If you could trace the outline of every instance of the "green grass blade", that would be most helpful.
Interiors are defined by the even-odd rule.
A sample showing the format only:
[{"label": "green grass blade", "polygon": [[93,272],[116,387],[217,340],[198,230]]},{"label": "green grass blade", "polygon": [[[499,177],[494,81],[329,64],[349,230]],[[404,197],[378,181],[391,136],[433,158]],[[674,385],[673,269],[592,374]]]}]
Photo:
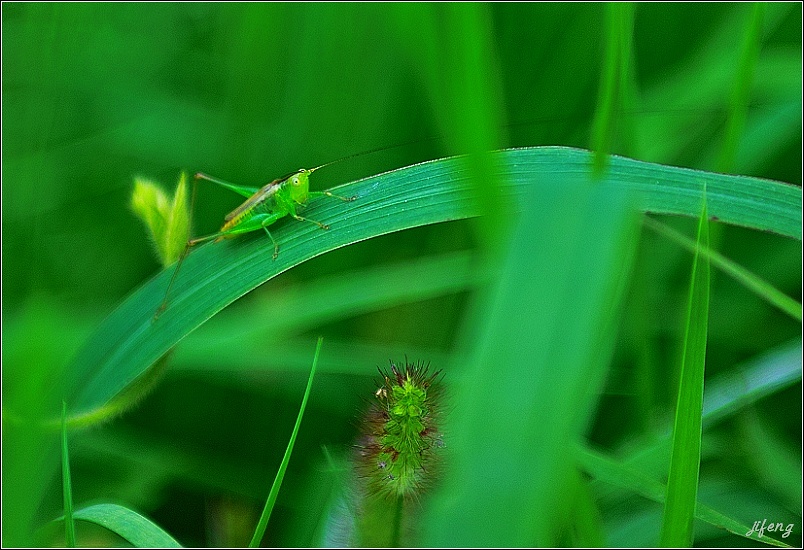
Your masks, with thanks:
[{"label": "green grass blade", "polygon": [[66,402],[62,402],[61,443],[62,465],[63,496],[66,540],[66,546],[72,548],[76,548],[75,524],[73,514],[73,504],[70,467],[69,462],[69,453],[67,435],[66,406]]},{"label": "green grass blade", "polygon": [[614,132],[613,114],[616,109],[621,109],[624,86],[627,81],[627,70],[631,52],[633,21],[635,6],[630,3],[613,3],[605,5],[607,33],[606,48],[596,111],[592,127],[592,149],[595,153],[594,162],[595,173],[600,175],[605,168],[609,152],[611,151]]},{"label": "green grass blade", "polygon": [[561,179],[549,187],[531,189],[506,256],[502,258],[502,275],[476,308],[475,322],[465,330],[465,339],[471,340],[477,352],[460,368],[468,374],[451,389],[450,401],[454,403],[444,430],[449,468],[423,519],[423,546],[487,547],[553,546],[556,542],[555,524],[565,522],[574,505],[572,491],[568,491],[574,473],[567,443],[580,437],[594,409],[605,375],[618,321],[623,286],[630,276],[630,262],[637,240],[634,210],[626,189],[611,189],[611,182],[590,182],[588,169],[581,175]]},{"label": "green grass blade", "polygon": [[[490,183],[496,181],[493,165],[485,152],[505,146],[506,139],[502,129],[505,125],[504,92],[499,82],[503,81],[496,52],[498,45],[495,33],[493,11],[488,4],[474,3],[462,5],[447,3],[398,3],[392,12],[397,32],[403,36],[410,63],[420,75],[424,89],[442,109],[437,116],[444,144],[450,152],[468,153],[467,162],[479,212],[482,216],[478,221],[478,237],[487,243],[492,243],[505,224],[506,204],[498,186]],[[450,36],[451,40],[443,41],[442,36]]]},{"label": "green grass blade", "polygon": [[[705,364],[709,306],[710,267],[708,259],[697,252],[694,256],[680,378],[673,436],[673,445],[662,526],[660,545],[666,547],[691,547],[694,539],[694,521],[699,477]],[[699,222],[697,245],[708,248],[709,240],[708,220],[706,212],[706,194]]]},{"label": "green grass blade", "polygon": [[130,542],[134,547],[149,548],[178,548],[182,546],[161,528],[145,517],[125,507],[114,504],[105,503],[91,506],[75,511],[74,518],[90,522],[104,527]]},{"label": "green grass blade", "polygon": [[704,403],[704,426],[709,427],[729,417],[768,396],[776,393],[802,380],[802,343],[800,338],[772,350],[730,371],[721,373],[707,382]]},{"label": "green grass blade", "polygon": [[589,481],[582,475],[580,470],[576,470],[573,474],[573,482],[576,494],[574,504],[574,511],[570,533],[570,542],[572,547],[599,548],[606,547],[605,529],[599,508],[591,489]]},{"label": "green grass blade", "polygon": [[755,68],[759,57],[760,43],[762,32],[762,25],[765,9],[765,3],[757,2],[751,6],[752,12],[744,38],[739,61],[739,66],[729,106],[729,110],[724,142],[717,168],[719,172],[731,172],[734,162],[739,142],[743,134],[746,122],[748,106]]},{"label": "green grass blade", "polygon": [[781,436],[773,426],[773,420],[765,421],[753,410],[740,417],[741,435],[745,436],[747,446],[756,451],[746,456],[748,465],[756,472],[761,480],[762,485],[780,497],[780,501],[790,510],[796,512],[800,517],[802,502],[802,488],[801,461],[797,446],[792,445]]},{"label": "green grass blade", "polygon": [[[702,247],[697,249],[699,253],[714,265],[742,284],[757,295],[798,321],[802,322],[802,305],[756,275],[714,250],[707,247]],[[644,224],[649,228],[669,238],[694,253],[696,249],[696,243],[674,229],[651,218],[645,217]]]},{"label": "green grass blade", "polygon": [[323,341],[323,337],[319,337],[316,348],[312,366],[303,398],[300,408],[289,442],[268,496],[267,500],[254,534],[249,546],[251,548],[258,547],[263,537],[281,486],[293,449],[310,394],[321,348]]},{"label": "green grass blade", "polygon": [[[576,449],[575,456],[580,466],[588,473],[596,479],[637,494],[658,503],[665,503],[666,486],[639,470],[616,461],[592,449],[578,445]],[[747,533],[751,531],[750,527],[708,506],[699,503],[696,508],[695,517],[712,525],[726,530],[741,537],[750,538]],[[779,547],[791,547],[786,544],[766,535],[762,535],[752,539]]]},{"label": "green grass blade", "polygon": [[[477,215],[471,196],[469,178],[460,157],[423,163],[357,181],[339,188],[341,194],[358,196],[354,202],[317,200],[306,211],[310,217],[332,225],[331,231],[322,231],[311,225],[281,221],[273,232],[282,249],[276,261],[271,260],[271,245],[264,235],[253,234],[198,247],[187,258],[173,287],[168,307],[155,324],[151,319],[161,302],[173,269],[166,269],[131,294],[101,325],[68,367],[63,391],[74,413],[82,414],[104,405],[185,336],[237,298],[276,275],[311,258],[346,245],[399,230]],[[697,216],[703,183],[707,186],[709,213],[722,221],[801,239],[801,188],[768,180],[709,173],[648,163],[611,156],[609,170],[600,182],[610,184],[609,188],[634,191],[644,211]],[[588,151],[559,147],[509,149],[494,154],[496,169],[511,184],[504,190],[513,205],[530,188],[550,189],[558,178],[588,173],[593,157]]]}]

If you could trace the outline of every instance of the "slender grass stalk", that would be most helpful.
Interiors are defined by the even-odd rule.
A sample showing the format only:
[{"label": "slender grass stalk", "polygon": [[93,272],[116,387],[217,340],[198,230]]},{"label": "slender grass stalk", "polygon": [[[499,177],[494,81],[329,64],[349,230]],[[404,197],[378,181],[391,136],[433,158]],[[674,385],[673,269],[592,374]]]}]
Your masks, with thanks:
[{"label": "slender grass stalk", "polygon": [[61,452],[62,456],[63,503],[64,510],[66,541],[66,546],[72,548],[76,548],[75,522],[73,515],[73,504],[70,467],[69,462],[69,453],[67,435],[67,425],[66,402],[62,400]]},{"label": "slender grass stalk", "polygon": [[599,508],[589,482],[578,470],[573,473],[573,481],[575,496],[573,507],[574,511],[570,528],[571,545],[576,547],[601,548],[606,546],[604,526]]},{"label": "slender grass stalk", "polygon": [[710,262],[760,297],[798,321],[802,322],[802,304],[793,299],[774,287],[769,283],[713,249],[700,246],[672,228],[650,217],[644,217],[644,224],[651,229],[675,242],[694,253],[698,253]]},{"label": "slender grass stalk", "polygon": [[292,434],[281,463],[270,491],[264,508],[252,538],[249,544],[250,548],[258,547],[263,537],[281,486],[293,449],[309,397],[318,362],[320,352],[323,341],[323,337],[319,337],[316,348],[312,366],[304,395]]},{"label": "slender grass stalk", "polygon": [[630,3],[605,4],[606,22],[606,47],[601,82],[599,90],[597,108],[592,126],[592,149],[595,153],[594,160],[594,172],[598,175],[602,174],[607,165],[607,155],[611,152],[614,133],[613,112],[622,109],[622,97],[627,79],[627,69],[630,58],[631,40],[633,27],[634,5]]},{"label": "slender grass stalk", "polygon": [[404,499],[396,496],[394,504],[394,510],[392,531],[390,545],[391,547],[396,548],[401,547],[401,528],[403,516]]},{"label": "slender grass stalk", "polygon": [[[673,445],[660,541],[660,545],[666,547],[690,547],[694,540],[694,523],[700,464],[704,375],[706,352],[709,302],[710,266],[708,259],[696,251],[693,262],[679,385],[673,437]],[[708,221],[706,203],[706,193],[704,189],[704,203],[699,221],[697,247],[708,247]]]},{"label": "slender grass stalk", "polygon": [[751,89],[755,70],[759,57],[763,21],[766,8],[765,3],[757,2],[752,5],[752,12],[743,39],[737,72],[730,102],[723,146],[717,166],[718,172],[729,173],[733,168],[740,139],[744,132]]}]

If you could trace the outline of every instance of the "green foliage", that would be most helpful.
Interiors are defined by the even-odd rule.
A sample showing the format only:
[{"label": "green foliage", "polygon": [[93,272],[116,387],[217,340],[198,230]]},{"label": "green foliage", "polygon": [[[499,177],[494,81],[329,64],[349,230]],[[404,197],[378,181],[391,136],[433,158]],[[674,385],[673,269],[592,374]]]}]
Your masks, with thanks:
[{"label": "green foliage", "polygon": [[747,107],[750,100],[751,85],[759,54],[763,22],[766,6],[764,2],[755,2],[752,7],[748,26],[744,35],[740,53],[739,65],[735,76],[722,152],[718,164],[718,171],[729,172],[734,163],[739,141],[744,131]]},{"label": "green foliage", "polygon": [[[801,544],[801,14],[794,4],[398,4],[68,4],[2,3],[3,545],[63,546],[64,523],[48,523],[65,513],[60,472],[59,418],[63,399],[68,405],[67,430],[77,546],[145,545],[246,546],[298,417],[300,391],[309,376],[311,341],[325,335],[315,382],[262,545],[298,547],[352,543],[356,517],[348,504],[348,462],[379,366],[407,354],[443,371],[448,407],[439,425],[444,441],[437,480],[420,498],[382,509],[375,544],[653,546],[660,538],[693,249],[712,263],[694,545]],[[254,189],[297,169],[333,162],[310,177],[311,192],[339,187],[356,202],[312,200],[305,214],[332,226],[330,232],[286,218],[271,227],[282,251],[273,262],[270,241],[260,232],[194,247],[161,318],[151,322],[187,237],[165,237],[174,196],[145,201],[166,255],[156,259],[130,204],[133,178],[158,183],[198,170]],[[194,236],[213,234],[242,199],[218,186],[199,184],[192,216]],[[127,540],[80,515],[91,502],[119,503],[154,520],[130,523]],[[713,244],[701,249],[693,243],[705,183]],[[763,518],[794,528],[787,532],[746,533]],[[585,181],[595,158],[607,163],[601,180]],[[169,541],[144,537],[158,530],[176,536]]]}]

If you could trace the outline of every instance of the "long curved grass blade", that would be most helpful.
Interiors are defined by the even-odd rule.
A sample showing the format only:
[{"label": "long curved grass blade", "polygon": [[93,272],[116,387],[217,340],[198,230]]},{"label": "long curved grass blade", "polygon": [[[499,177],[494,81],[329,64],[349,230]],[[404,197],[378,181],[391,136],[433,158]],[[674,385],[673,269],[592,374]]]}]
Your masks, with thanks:
[{"label": "long curved grass blade", "polygon": [[180,548],[181,546],[178,542],[150,520],[128,508],[116,504],[104,503],[91,506],[75,511],[74,518],[94,523],[110,530],[128,541],[135,547],[148,548]]},{"label": "long curved grass blade", "polygon": [[802,340],[797,338],[746,362],[727,372],[723,372],[707,381],[707,385],[704,400],[703,419],[705,428],[713,425],[752,405],[763,398],[789,387],[802,379]]},{"label": "long curved grass blade", "polygon": [[[341,186],[337,193],[358,197],[351,204],[324,200],[312,201],[305,215],[331,225],[331,231],[323,231],[307,223],[280,222],[272,232],[282,248],[278,258],[272,261],[272,247],[265,235],[253,234],[198,247],[189,254],[174,285],[168,306],[156,322],[151,321],[163,298],[174,268],[168,268],[133,292],[101,325],[68,367],[64,386],[60,389],[77,415],[103,406],[185,336],[236,299],[271,278],[307,260],[337,248],[377,236],[414,227],[478,215],[471,193],[470,175],[461,158],[448,158],[410,166]],[[754,178],[716,174],[613,157],[602,181],[634,191],[644,211],[692,216],[698,216],[702,186],[706,184],[710,216],[725,222],[801,239],[801,187]],[[563,177],[589,174],[593,159],[589,151],[559,147],[543,147],[502,150],[492,156],[513,210],[525,191],[533,186],[554,187]]]}]

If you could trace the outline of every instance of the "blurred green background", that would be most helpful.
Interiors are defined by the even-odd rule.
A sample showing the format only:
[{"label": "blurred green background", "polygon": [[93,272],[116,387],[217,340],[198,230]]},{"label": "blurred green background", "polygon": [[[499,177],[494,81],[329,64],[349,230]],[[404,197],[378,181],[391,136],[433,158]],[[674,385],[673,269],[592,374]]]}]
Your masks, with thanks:
[{"label": "blurred green background", "polygon": [[[3,4],[2,282],[4,434],[8,410],[56,376],[96,325],[131,291],[160,270],[141,225],[128,207],[133,175],[149,177],[172,189],[180,171],[203,171],[234,182],[255,186],[298,168],[344,159],[314,175],[312,187],[320,189],[417,162],[473,150],[532,145],[560,145],[589,148],[605,46],[604,4],[415,5],[377,4]],[[247,541],[291,431],[318,333],[326,336],[321,361],[336,364],[318,377],[288,475],[264,543],[277,546],[314,544],[329,493],[323,448],[342,455],[354,441],[360,412],[373,389],[377,366],[405,356],[440,367],[462,351],[455,342],[471,298],[470,290],[415,295],[368,310],[348,310],[307,320],[283,331],[248,318],[301,303],[318,289],[376,267],[413,268],[424,258],[474,249],[484,240],[483,227],[464,220],[387,235],[323,255],[279,276],[236,303],[180,346],[162,383],[135,408],[113,422],[72,435],[75,501],[117,501],[147,514],[185,545],[242,545]],[[739,4],[637,5],[629,77],[615,120],[613,152],[641,160],[718,171],[727,119],[752,8]],[[654,235],[643,236],[613,362],[588,438],[600,447],[621,451],[660,429],[673,402],[682,316],[689,282],[690,254]],[[799,545],[801,501],[789,496],[801,487],[801,389],[800,382],[748,407],[717,429],[708,465],[711,499],[725,498],[735,515],[795,523]],[[797,4],[766,5],[744,124],[729,172],[801,184],[801,9]],[[796,339],[801,327],[726,277],[714,275],[707,377]],[[22,456],[5,436],[3,474],[32,476],[21,494],[4,486],[4,523],[10,543],[62,512],[57,452],[36,472],[8,463]],[[728,226],[718,236],[721,251],[797,299],[801,297],[801,242]],[[634,496],[602,509],[608,544],[654,544],[652,527],[639,524],[656,511]],[[194,234],[214,232],[239,198],[223,190],[201,186],[194,205]],[[703,539],[707,545],[742,545],[744,540],[716,530]],[[101,531],[84,533],[90,544],[114,544]],[[676,219],[672,224],[691,235],[696,220]]]}]

